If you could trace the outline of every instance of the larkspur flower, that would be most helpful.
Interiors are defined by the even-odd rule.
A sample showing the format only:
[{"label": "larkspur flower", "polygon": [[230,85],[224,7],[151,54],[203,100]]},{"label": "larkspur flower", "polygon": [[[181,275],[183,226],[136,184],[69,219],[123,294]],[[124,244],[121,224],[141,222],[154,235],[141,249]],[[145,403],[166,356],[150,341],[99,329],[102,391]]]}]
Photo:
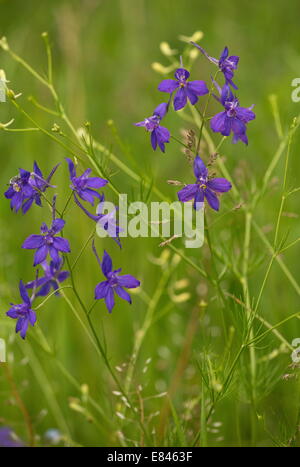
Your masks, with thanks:
[{"label": "larkspur flower", "polygon": [[206,199],[211,208],[217,211],[219,210],[219,200],[216,193],[223,193],[229,191],[231,188],[231,184],[226,178],[215,178],[209,179],[207,168],[201,158],[197,155],[194,160],[193,168],[196,179],[196,183],[187,185],[177,193],[179,201],[184,202],[194,200],[194,204],[193,206],[195,210],[199,210],[205,198]]},{"label": "larkspur flower", "polygon": [[27,249],[36,249],[34,257],[34,266],[44,262],[48,254],[49,254],[55,264],[58,265],[60,261],[59,253],[61,252],[66,253],[70,252],[70,248],[68,240],[55,235],[58,233],[64,228],[65,222],[63,219],[54,219],[49,230],[47,226],[44,222],[41,227],[41,231],[42,235],[30,235],[25,241],[22,246],[22,248]]},{"label": "larkspur flower", "polygon": [[91,169],[89,168],[81,175],[77,177],[76,172],[75,166],[72,160],[68,158],[66,158],[69,168],[71,184],[70,186],[73,191],[83,200],[88,202],[94,206],[94,198],[100,198],[100,194],[94,190],[104,187],[109,181],[98,177],[90,177]]},{"label": "larkspur flower", "polygon": [[39,289],[35,295],[36,296],[44,296],[48,295],[52,287],[55,292],[56,296],[60,294],[57,290],[59,287],[61,282],[65,281],[70,275],[69,271],[62,271],[63,260],[59,258],[59,263],[57,264],[51,260],[50,265],[45,261],[41,263],[41,265],[44,271],[44,276],[28,283],[24,286],[28,289]]},{"label": "larkspur flower", "polygon": [[0,430],[0,447],[23,447],[25,446],[23,442],[21,441],[10,427],[1,427]]},{"label": "larkspur flower", "polygon": [[234,84],[232,80],[234,76],[234,72],[237,68],[239,60],[239,57],[234,55],[228,57],[229,53],[228,47],[225,47],[221,54],[219,60],[213,57],[209,56],[205,50],[201,46],[194,42],[190,42],[195,46],[208,58],[208,60],[218,66],[220,70],[224,75],[226,83],[230,85],[235,89],[238,89],[236,85]]},{"label": "larkspur flower", "polygon": [[16,333],[20,332],[20,336],[25,340],[27,330],[30,323],[33,327],[36,321],[36,316],[35,312],[31,308],[32,304],[32,300],[31,300],[23,283],[21,279],[19,285],[19,289],[21,298],[23,299],[23,303],[15,305],[13,303],[11,307],[6,313],[6,315],[13,319],[17,319],[16,329]]},{"label": "larkspur flower", "polygon": [[49,187],[53,187],[50,183],[50,181],[59,164],[54,167],[47,178],[45,180],[41,171],[36,162],[34,162],[33,172],[30,172],[23,169],[19,169],[19,174],[11,179],[9,188],[4,194],[6,198],[11,200],[10,207],[16,212],[21,208],[24,215],[29,210],[33,202],[34,202],[41,207],[41,196],[40,192],[44,192]]},{"label": "larkspur flower", "polygon": [[139,126],[144,127],[147,131],[151,133],[151,143],[153,150],[157,150],[156,149],[158,145],[162,152],[165,152],[165,143],[169,143],[170,137],[170,133],[168,129],[164,127],[160,126],[160,123],[166,114],[168,110],[168,103],[163,103],[158,105],[154,111],[152,116],[147,118],[141,122],[135,123],[135,126]]},{"label": "larkspur flower", "polygon": [[205,82],[201,80],[191,81],[187,82],[190,75],[189,71],[183,68],[179,68],[174,72],[175,79],[168,79],[164,80],[159,84],[158,89],[160,91],[170,93],[177,91],[174,97],[174,106],[175,112],[185,107],[188,98],[192,105],[194,105],[197,103],[199,96],[203,96],[209,92]]},{"label": "larkspur flower", "polygon": [[210,121],[211,128],[214,132],[218,132],[225,136],[229,136],[232,130],[233,134],[233,144],[240,140],[247,145],[248,143],[248,139],[246,133],[246,124],[256,118],[255,114],[252,110],[253,106],[246,108],[239,106],[239,101],[233,94],[229,86],[225,84],[222,89],[215,83],[220,95],[220,98],[214,96],[223,106],[225,110],[215,115]]},{"label": "larkspur flower", "polygon": [[114,239],[121,249],[121,244],[119,234],[121,230],[117,223],[116,218],[116,208],[107,214],[103,214],[104,205],[105,201],[105,197],[102,193],[99,204],[98,203],[96,214],[93,214],[86,209],[80,202],[75,194],[74,196],[75,202],[82,210],[87,216],[93,220],[105,230],[110,237]]},{"label": "larkspur flower", "polygon": [[55,165],[46,179],[44,179],[42,172],[39,167],[35,160],[34,163],[33,171],[31,174],[30,182],[31,186],[35,189],[34,197],[25,202],[23,206],[23,213],[25,208],[26,212],[30,208],[33,201],[38,205],[41,206],[41,193],[44,193],[48,187],[54,188],[54,186],[50,184],[51,179],[60,164]]},{"label": "larkspur flower", "polygon": [[113,270],[112,262],[111,258],[105,250],[103,256],[101,263],[93,243],[93,250],[96,257],[101,268],[103,273],[107,280],[104,281],[97,284],[95,288],[95,299],[104,299],[107,307],[108,311],[111,312],[115,304],[115,300],[114,295],[115,293],[121,298],[132,304],[131,298],[129,294],[124,288],[135,288],[140,285],[140,281],[133,276],[128,274],[126,275],[119,275],[121,268]]}]

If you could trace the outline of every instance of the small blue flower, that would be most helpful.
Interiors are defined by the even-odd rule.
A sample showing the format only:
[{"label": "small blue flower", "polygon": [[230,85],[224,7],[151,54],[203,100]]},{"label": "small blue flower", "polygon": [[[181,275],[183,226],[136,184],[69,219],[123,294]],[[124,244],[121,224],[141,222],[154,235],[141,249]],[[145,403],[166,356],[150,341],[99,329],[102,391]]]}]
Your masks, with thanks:
[{"label": "small blue flower", "polygon": [[17,319],[16,329],[16,333],[20,332],[20,336],[25,340],[27,330],[30,323],[33,327],[36,321],[36,316],[35,312],[31,308],[32,304],[32,300],[31,300],[23,283],[21,279],[19,285],[19,289],[21,298],[23,299],[23,303],[15,305],[11,303],[12,307],[7,311],[6,315],[13,319]]},{"label": "small blue flower", "polygon": [[72,159],[66,158],[69,167],[70,177],[72,183],[70,187],[81,199],[88,202],[94,206],[94,198],[100,198],[100,194],[94,190],[104,187],[109,181],[98,177],[90,177],[91,169],[88,168],[83,174],[77,177],[75,167]]},{"label": "small blue flower", "polygon": [[184,202],[194,200],[194,204],[193,206],[195,210],[199,210],[205,198],[212,209],[219,211],[219,200],[216,193],[223,193],[229,191],[232,187],[230,182],[224,178],[215,178],[209,179],[208,175],[208,171],[202,159],[197,155],[194,160],[194,174],[196,178],[196,183],[187,185],[177,193],[179,201]]},{"label": "small blue flower", "polygon": [[217,114],[210,120],[211,129],[215,132],[219,132],[224,136],[229,136],[232,131],[233,133],[233,144],[240,140],[247,145],[248,143],[248,139],[246,133],[246,124],[256,118],[255,114],[252,110],[253,106],[248,108],[240,107],[238,99],[233,94],[229,86],[225,84],[222,89],[215,83],[220,95],[220,98],[213,96],[224,106],[224,111]]},{"label": "small blue flower", "polygon": [[175,112],[185,107],[188,99],[194,106],[198,101],[199,96],[203,96],[209,92],[205,82],[201,80],[191,81],[187,82],[190,75],[189,71],[183,68],[178,68],[174,75],[175,79],[168,79],[164,80],[159,84],[158,89],[160,91],[170,93],[177,91],[174,97],[174,106]]},{"label": "small blue flower", "polygon": [[42,235],[30,235],[25,241],[22,246],[22,248],[27,249],[36,249],[34,257],[34,266],[44,262],[48,254],[49,254],[55,264],[58,265],[60,262],[59,252],[67,253],[70,252],[70,248],[68,240],[63,238],[55,235],[58,233],[64,228],[65,222],[63,219],[54,219],[49,230],[47,226],[44,222],[41,227],[41,231]]},{"label": "small blue flower", "polygon": [[239,57],[234,55],[228,57],[229,53],[228,47],[225,47],[220,56],[219,60],[213,57],[209,56],[205,50],[199,45],[194,42],[190,42],[197,48],[207,57],[209,61],[218,66],[220,70],[223,74],[225,78],[225,83],[231,85],[234,89],[238,89],[236,85],[233,83],[232,79],[234,76],[234,72],[237,68],[239,60]]},{"label": "small blue flower", "polygon": [[125,300],[131,304],[131,298],[127,291],[123,288],[135,288],[140,285],[140,281],[133,276],[128,274],[126,275],[119,275],[121,268],[119,269],[113,270],[112,262],[111,258],[108,253],[104,251],[102,262],[101,263],[97,253],[94,244],[93,246],[93,250],[96,257],[104,275],[106,278],[106,280],[97,284],[95,288],[95,299],[104,299],[107,307],[108,311],[111,312],[115,304],[115,300],[114,295],[117,294],[121,298]]},{"label": "small blue flower", "polygon": [[54,291],[56,291],[55,295],[59,295],[59,292],[57,290],[59,287],[61,282],[65,281],[70,275],[69,271],[61,271],[63,261],[60,257],[58,265],[52,261],[49,264],[45,261],[41,263],[41,265],[44,271],[44,276],[26,284],[26,289],[35,289],[40,288],[34,296],[47,296],[51,290],[52,287]]},{"label": "small blue flower", "polygon": [[166,114],[168,110],[168,103],[163,103],[155,108],[152,116],[147,118],[141,122],[135,123],[135,126],[139,126],[144,127],[147,131],[151,133],[151,143],[153,150],[157,150],[156,149],[158,145],[162,152],[165,152],[165,143],[169,143],[170,139],[170,133],[168,129],[160,125],[161,121]]},{"label": "small blue flower", "polygon": [[18,175],[10,180],[10,185],[8,189],[4,194],[6,198],[11,200],[10,207],[16,212],[21,208],[24,215],[28,211],[34,202],[41,207],[41,196],[40,192],[45,192],[48,187],[54,187],[49,183],[59,164],[54,167],[47,178],[45,180],[41,171],[36,162],[34,162],[34,169],[32,173],[20,168]]}]

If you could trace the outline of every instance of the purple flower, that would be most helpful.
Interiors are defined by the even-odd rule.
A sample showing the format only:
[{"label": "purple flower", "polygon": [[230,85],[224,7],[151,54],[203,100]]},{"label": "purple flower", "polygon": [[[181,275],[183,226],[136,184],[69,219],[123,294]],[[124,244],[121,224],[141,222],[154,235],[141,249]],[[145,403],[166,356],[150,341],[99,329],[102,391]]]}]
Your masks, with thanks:
[{"label": "purple flower", "polygon": [[16,435],[11,428],[7,427],[1,427],[0,430],[0,447],[24,447],[25,445]]},{"label": "purple flower", "polygon": [[174,107],[175,111],[182,109],[187,103],[188,98],[193,106],[198,102],[198,97],[207,94],[209,91],[204,81],[199,80],[187,82],[190,74],[186,69],[182,68],[178,68],[174,74],[175,80],[171,79],[167,79],[162,81],[158,86],[158,90],[164,92],[172,93],[177,90],[174,99]]},{"label": "purple flower", "polygon": [[77,177],[76,174],[76,170],[72,159],[66,158],[69,167],[70,177],[72,183],[70,186],[73,191],[76,192],[81,199],[90,203],[94,205],[94,197],[100,198],[100,194],[93,189],[99,189],[106,185],[109,181],[98,177],[89,177],[92,169],[87,169],[83,174]]},{"label": "purple flower", "polygon": [[228,47],[225,47],[221,54],[219,60],[208,55],[206,51],[199,45],[194,42],[191,42],[194,46],[198,48],[208,59],[210,61],[219,67],[219,68],[224,75],[226,83],[227,84],[231,85],[234,89],[238,89],[236,85],[233,83],[232,79],[234,76],[234,72],[237,68],[239,60],[239,56],[229,56],[228,58],[229,52]]},{"label": "purple flower", "polygon": [[25,199],[34,197],[34,190],[29,182],[31,175],[31,173],[23,169],[19,169],[19,175],[14,177],[10,180],[10,185],[8,189],[4,194],[6,198],[11,200],[10,205],[11,209],[17,212],[21,208],[23,203]]},{"label": "purple flower", "polygon": [[24,215],[30,208],[34,202],[41,207],[41,197],[40,192],[45,192],[46,189],[51,186],[50,181],[59,164],[54,167],[47,178],[45,180],[41,171],[36,162],[34,162],[34,168],[33,172],[29,172],[23,169],[19,169],[19,175],[11,179],[9,188],[4,194],[7,199],[11,199],[11,208],[16,212],[21,208]]},{"label": "purple flower", "polygon": [[61,237],[57,237],[56,234],[60,232],[64,228],[65,222],[63,219],[54,219],[49,230],[47,226],[44,222],[41,227],[41,231],[42,235],[30,235],[25,241],[22,246],[22,248],[27,249],[36,249],[34,257],[34,266],[35,266],[43,262],[49,254],[52,259],[54,263],[58,265],[60,261],[59,252],[63,252],[66,253],[70,252],[70,248],[68,240]]},{"label": "purple flower", "polygon": [[195,184],[187,185],[177,193],[179,201],[184,202],[194,200],[194,209],[199,210],[205,198],[212,209],[219,211],[219,200],[216,193],[223,193],[229,191],[231,188],[231,184],[226,178],[217,178],[209,179],[207,168],[201,158],[197,155],[194,160],[194,172],[196,179]]},{"label": "purple flower", "polygon": [[41,265],[44,271],[44,277],[39,278],[26,284],[25,288],[30,289],[34,288],[35,289],[40,287],[39,291],[36,294],[36,296],[44,296],[48,295],[52,287],[55,292],[56,290],[56,295],[59,295],[59,292],[57,292],[60,283],[66,280],[70,275],[69,271],[63,271],[61,270],[63,262],[60,258],[58,264],[52,261],[49,264],[45,261],[41,263]]},{"label": "purple flower", "polygon": [[97,211],[96,215],[90,212],[82,205],[78,199],[74,193],[74,198],[76,203],[83,211],[89,217],[93,220],[105,230],[106,230],[109,236],[114,239],[121,249],[121,242],[120,244],[119,234],[121,230],[117,224],[116,217],[116,208],[107,214],[102,213],[104,208],[105,198],[103,193],[101,196],[100,201],[97,207]]},{"label": "purple flower", "polygon": [[170,137],[170,133],[168,129],[164,127],[160,126],[160,122],[166,114],[168,110],[168,103],[163,103],[155,108],[152,116],[148,118],[141,122],[135,123],[136,126],[140,126],[145,127],[146,131],[151,132],[151,142],[153,150],[156,150],[157,146],[158,145],[162,152],[165,152],[165,143],[169,143]]},{"label": "purple flower", "polygon": [[211,129],[215,132],[219,132],[224,136],[229,136],[232,130],[233,134],[233,143],[235,143],[239,140],[243,141],[247,146],[248,140],[246,133],[246,124],[255,118],[255,113],[251,110],[253,106],[246,108],[239,106],[239,100],[233,95],[229,86],[225,84],[222,89],[215,83],[220,94],[221,98],[214,96],[224,107],[224,111],[217,114],[210,120]]},{"label": "purple flower", "polygon": [[101,263],[97,253],[94,244],[93,246],[93,250],[100,265],[103,273],[107,280],[104,281],[97,284],[95,288],[95,299],[105,299],[106,306],[109,312],[111,312],[113,308],[115,303],[114,294],[116,293],[118,296],[127,301],[131,304],[131,298],[127,291],[123,288],[135,288],[140,285],[140,281],[131,275],[119,275],[121,268],[113,271],[112,261],[108,253],[104,251],[102,262]]},{"label": "purple flower", "polygon": [[17,319],[16,329],[16,333],[20,332],[20,336],[25,340],[27,330],[30,323],[33,327],[36,321],[36,316],[35,312],[31,308],[32,302],[28,295],[26,288],[21,280],[19,284],[19,289],[22,300],[23,298],[23,303],[15,305],[11,304],[13,306],[7,311],[6,315],[14,319]]}]

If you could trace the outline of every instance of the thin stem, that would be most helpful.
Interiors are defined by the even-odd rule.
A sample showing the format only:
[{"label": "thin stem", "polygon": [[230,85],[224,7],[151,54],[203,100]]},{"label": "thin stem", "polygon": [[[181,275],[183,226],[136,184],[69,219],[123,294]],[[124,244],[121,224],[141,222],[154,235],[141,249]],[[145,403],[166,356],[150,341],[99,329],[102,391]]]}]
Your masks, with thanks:
[{"label": "thin stem", "polygon": [[286,197],[285,190],[286,190],[286,186],[288,167],[289,162],[290,150],[292,139],[292,135],[290,132],[289,136],[287,148],[287,152],[285,161],[284,178],[283,176],[282,194],[281,201],[278,215],[277,220],[275,233],[274,242],[274,247],[276,250],[279,231],[280,223]]},{"label": "thin stem", "polygon": [[[249,310],[251,309],[250,302],[250,298],[248,280],[249,256],[250,250],[251,228],[252,213],[250,211],[246,211],[245,216],[245,230],[244,247],[243,249],[244,253],[242,265],[242,278],[241,278],[243,290],[244,301],[246,305],[247,322],[250,327],[249,336],[250,334],[250,340],[252,340],[254,335],[253,326],[253,316]],[[252,444],[255,445],[256,441],[256,419],[255,415],[256,411],[255,409],[256,401],[256,390],[255,392],[256,384],[256,355],[254,346],[249,345],[250,362],[251,384],[252,415],[251,413],[252,427]]]}]

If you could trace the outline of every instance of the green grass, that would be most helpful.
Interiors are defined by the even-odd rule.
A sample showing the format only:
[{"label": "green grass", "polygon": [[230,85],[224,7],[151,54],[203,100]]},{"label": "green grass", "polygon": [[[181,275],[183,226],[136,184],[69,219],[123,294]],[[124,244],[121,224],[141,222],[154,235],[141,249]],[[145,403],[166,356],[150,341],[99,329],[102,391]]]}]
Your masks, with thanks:
[{"label": "green grass", "polygon": [[[89,148],[85,167],[92,163],[94,171],[105,170],[114,186],[133,200],[143,199],[149,192],[151,200],[176,199],[176,187],[166,184],[168,179],[192,180],[181,146],[172,140],[165,155],[151,150],[147,134],[131,124],[150,114],[163,97],[156,89],[162,77],[151,68],[152,62],[169,63],[159,50],[160,42],[166,41],[181,53],[186,46],[177,36],[201,30],[205,33],[201,43],[211,55],[218,56],[224,45],[241,58],[236,80],[242,105],[255,104],[256,120],[248,125],[249,147],[224,141],[216,165],[217,172],[231,178],[235,185],[229,195],[223,196],[220,213],[207,213],[206,244],[199,250],[186,250],[179,238],[168,247],[159,248],[160,239],[124,239],[122,251],[109,239],[96,239],[99,252],[104,247],[112,254],[115,263],[142,280],[141,290],[134,295],[132,307],[120,301],[110,316],[102,303],[97,303],[88,319],[83,309],[93,306],[93,288],[103,278],[89,244],[77,261],[78,254],[89,238],[94,226],[73,203],[68,207],[66,233],[72,246],[70,264],[75,264],[74,279],[79,301],[71,288],[63,289],[61,298],[50,297],[40,309],[38,325],[29,331],[25,343],[14,332],[14,323],[4,315],[11,302],[18,303],[18,282],[32,280],[32,253],[19,248],[29,234],[38,232],[41,221],[51,219],[45,202],[43,209],[32,209],[26,216],[11,214],[8,201],[1,197],[0,337],[7,340],[9,362],[0,369],[0,426],[11,426],[27,444],[46,445],[45,432],[50,428],[58,428],[62,434],[61,444],[87,446],[193,446],[299,446],[299,369],[291,366],[292,339],[300,337],[299,308],[299,233],[298,194],[300,165],[298,150],[300,105],[291,101],[291,81],[300,74],[297,2],[261,2],[254,6],[248,2],[216,2],[189,0],[188,5],[174,1],[82,1],[75,5],[71,1],[25,2],[0,1],[1,36],[5,34],[12,50],[29,63],[42,79],[35,77],[9,54],[0,49],[1,67],[6,73],[9,88],[23,95],[15,101],[32,118],[33,122],[10,101],[0,104],[0,122],[15,121],[9,128],[29,128],[38,125],[45,131],[1,132],[1,177],[3,189],[19,167],[30,169],[36,159],[45,173],[69,154],[70,140],[50,131],[55,122],[74,141],[73,131],[89,120],[95,142],[95,154]],[[200,127],[199,116],[187,110],[179,115],[169,114],[167,124],[174,136],[181,139],[181,130]],[[63,163],[54,179],[59,194],[58,209],[62,210],[68,197],[68,170]],[[41,34],[48,30],[53,53],[53,88],[40,81],[47,80],[47,54]],[[204,131],[201,147],[204,159],[214,151],[221,138]],[[202,56],[193,65],[193,75],[208,81],[212,69]],[[28,97],[48,108],[55,109],[56,91],[64,108],[63,119],[36,106]],[[107,196],[116,201],[116,193],[106,187]],[[72,144],[73,152],[84,158],[84,152]],[[218,103],[211,103],[210,114],[219,110]]]}]

